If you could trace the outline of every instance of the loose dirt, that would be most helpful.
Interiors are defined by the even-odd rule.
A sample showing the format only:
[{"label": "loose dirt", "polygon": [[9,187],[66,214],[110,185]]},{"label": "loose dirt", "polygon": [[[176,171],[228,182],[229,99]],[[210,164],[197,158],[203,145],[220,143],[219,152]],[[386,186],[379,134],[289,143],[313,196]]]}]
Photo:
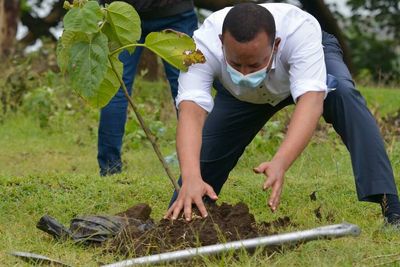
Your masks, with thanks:
[{"label": "loose dirt", "polygon": [[[256,223],[254,216],[250,213],[246,204],[240,203],[233,205],[222,203],[221,205],[211,204],[207,204],[208,218],[201,218],[198,211],[194,209],[192,221],[188,222],[182,216],[176,220],[173,221],[165,219],[160,220],[153,228],[144,232],[140,231],[136,225],[129,225],[115,238],[111,242],[108,250],[126,255],[143,256],[193,247],[204,246],[218,243],[251,238],[275,234],[280,229],[293,225],[288,217],[280,218],[271,222],[266,222]],[[150,214],[151,210],[149,206],[145,204],[140,204],[116,215],[139,219],[147,223],[151,221]]]}]

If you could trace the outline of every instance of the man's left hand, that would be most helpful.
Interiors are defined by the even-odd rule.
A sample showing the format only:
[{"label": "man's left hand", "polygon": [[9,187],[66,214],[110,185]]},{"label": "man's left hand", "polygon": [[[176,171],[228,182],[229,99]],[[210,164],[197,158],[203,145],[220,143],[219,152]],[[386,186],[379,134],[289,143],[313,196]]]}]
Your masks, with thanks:
[{"label": "man's left hand", "polygon": [[279,162],[275,161],[271,161],[269,162],[263,162],[257,167],[253,169],[255,173],[259,173],[259,174],[263,173],[267,177],[263,185],[263,190],[265,191],[271,188],[271,195],[268,202],[268,205],[272,211],[272,213],[276,211],[279,205],[280,201],[280,197],[282,192],[284,180],[284,175],[285,171],[283,167]]}]

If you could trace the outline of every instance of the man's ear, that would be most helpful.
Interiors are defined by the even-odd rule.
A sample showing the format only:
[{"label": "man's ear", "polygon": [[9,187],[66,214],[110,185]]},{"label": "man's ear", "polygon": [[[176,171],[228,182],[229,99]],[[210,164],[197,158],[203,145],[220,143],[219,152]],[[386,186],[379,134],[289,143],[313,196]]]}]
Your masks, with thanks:
[{"label": "man's ear", "polygon": [[223,44],[223,35],[221,34],[219,34],[219,38],[222,44]]},{"label": "man's ear", "polygon": [[273,49],[275,53],[278,51],[279,45],[281,41],[281,38],[279,37],[277,37],[275,41],[275,45]]}]

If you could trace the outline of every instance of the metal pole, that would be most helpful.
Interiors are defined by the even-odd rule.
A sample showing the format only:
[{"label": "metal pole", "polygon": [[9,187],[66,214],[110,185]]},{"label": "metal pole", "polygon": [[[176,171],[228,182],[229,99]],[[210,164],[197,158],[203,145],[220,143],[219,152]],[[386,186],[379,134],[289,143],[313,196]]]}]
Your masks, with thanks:
[{"label": "metal pole", "polygon": [[263,246],[282,245],[286,243],[294,243],[327,238],[349,236],[347,235],[358,236],[361,232],[360,228],[356,225],[345,223],[340,224],[324,226],[307,230],[281,234],[242,240],[231,242],[181,250],[177,251],[130,259],[107,265],[103,265],[102,267],[123,267],[147,264],[152,264],[187,259],[197,256],[202,256],[214,254],[225,251],[244,248],[248,249]]}]

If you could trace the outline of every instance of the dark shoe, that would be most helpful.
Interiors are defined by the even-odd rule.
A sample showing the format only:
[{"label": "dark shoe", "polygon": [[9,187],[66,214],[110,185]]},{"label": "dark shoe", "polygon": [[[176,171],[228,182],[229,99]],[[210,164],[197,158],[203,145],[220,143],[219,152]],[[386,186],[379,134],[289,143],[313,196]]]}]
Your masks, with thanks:
[{"label": "dark shoe", "polygon": [[385,224],[388,225],[395,227],[400,229],[400,215],[395,213],[394,213],[392,214],[391,214],[385,217]]},{"label": "dark shoe", "polygon": [[122,169],[122,163],[118,163],[120,164],[115,164],[114,166],[105,168],[100,168],[100,176],[108,176],[121,173]]}]

